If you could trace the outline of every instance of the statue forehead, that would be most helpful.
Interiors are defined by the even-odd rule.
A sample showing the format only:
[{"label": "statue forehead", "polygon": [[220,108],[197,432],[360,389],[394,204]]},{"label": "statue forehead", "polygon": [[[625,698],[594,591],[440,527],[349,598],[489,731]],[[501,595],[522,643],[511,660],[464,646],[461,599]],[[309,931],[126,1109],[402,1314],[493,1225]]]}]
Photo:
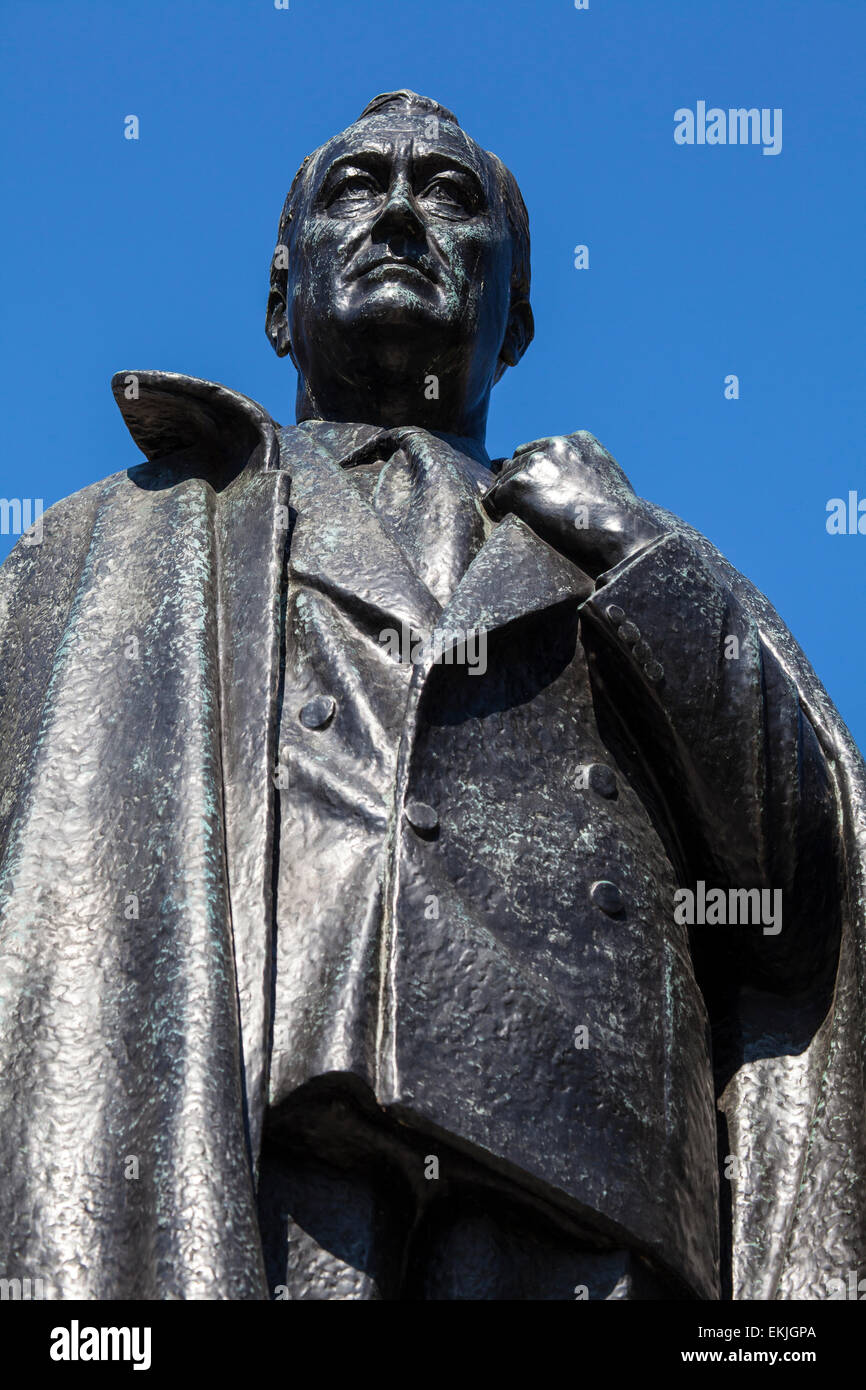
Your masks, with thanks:
[{"label": "statue forehead", "polygon": [[391,111],[373,115],[353,124],[327,141],[316,154],[311,172],[314,179],[320,179],[335,160],[349,154],[364,152],[393,153],[410,139],[416,153],[438,153],[454,156],[458,161],[468,164],[490,188],[494,183],[491,174],[490,162],[484,150],[456,124],[428,113]]}]

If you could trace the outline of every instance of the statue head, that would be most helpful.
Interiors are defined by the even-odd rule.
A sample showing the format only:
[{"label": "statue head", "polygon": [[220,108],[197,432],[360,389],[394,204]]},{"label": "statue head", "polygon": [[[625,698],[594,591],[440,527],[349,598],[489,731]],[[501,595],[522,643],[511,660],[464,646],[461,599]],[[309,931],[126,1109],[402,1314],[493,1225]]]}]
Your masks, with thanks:
[{"label": "statue head", "polygon": [[515,179],[496,156],[481,149],[460,127],[453,113],[431,100],[403,90],[374,98],[352,125],[308,156],[296,175],[284,205],[272,264],[266,330],[277,355],[290,354],[298,370],[296,417],[363,421],[390,426],[412,424],[483,441],[491,387],[522,355],[532,338],[528,216]]}]

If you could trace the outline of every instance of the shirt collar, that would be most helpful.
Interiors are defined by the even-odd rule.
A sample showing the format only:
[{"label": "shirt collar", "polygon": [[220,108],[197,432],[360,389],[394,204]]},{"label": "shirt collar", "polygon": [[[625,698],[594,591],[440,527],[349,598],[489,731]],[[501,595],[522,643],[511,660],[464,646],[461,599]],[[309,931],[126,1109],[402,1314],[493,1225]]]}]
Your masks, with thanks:
[{"label": "shirt collar", "polygon": [[400,446],[401,438],[409,431],[416,433],[427,433],[445,443],[462,458],[490,469],[491,462],[483,446],[473,440],[437,431],[423,431],[418,428],[405,426],[387,428],[364,423],[349,423],[310,419],[299,423],[295,428],[310,435],[318,445],[325,448],[344,469],[388,459]]}]

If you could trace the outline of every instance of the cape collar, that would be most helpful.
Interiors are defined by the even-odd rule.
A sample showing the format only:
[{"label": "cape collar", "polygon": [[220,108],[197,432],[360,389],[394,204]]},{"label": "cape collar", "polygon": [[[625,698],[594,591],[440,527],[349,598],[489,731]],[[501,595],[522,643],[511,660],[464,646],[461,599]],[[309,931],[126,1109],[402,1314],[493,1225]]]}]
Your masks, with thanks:
[{"label": "cape collar", "polygon": [[175,373],[156,371],[127,371],[114,374],[111,384],[114,397],[133,439],[151,463],[169,456],[194,451],[199,469],[215,478],[247,468],[255,470],[279,469],[279,444],[276,424],[260,404],[220,384]]}]

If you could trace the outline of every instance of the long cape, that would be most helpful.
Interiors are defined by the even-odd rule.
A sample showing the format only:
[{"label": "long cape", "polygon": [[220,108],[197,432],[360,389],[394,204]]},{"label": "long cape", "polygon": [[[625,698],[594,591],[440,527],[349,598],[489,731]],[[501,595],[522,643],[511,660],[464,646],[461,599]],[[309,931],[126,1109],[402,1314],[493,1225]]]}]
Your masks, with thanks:
[{"label": "long cape", "polygon": [[[225,388],[170,373],[119,373],[113,387],[134,439],[151,461],[86,488],[45,513],[40,545],[23,536],[0,572],[0,1266],[5,1278],[40,1279],[49,1298],[268,1298],[256,1213],[256,1168],[267,1082],[272,914],[273,800],[265,794],[276,761],[274,708],[279,670],[279,609],[290,480],[280,469],[276,426],[260,407]],[[705,538],[668,512],[653,508],[663,526],[683,533],[752,617],[795,684],[836,780],[848,880],[834,1003],[807,1049],[796,1054],[764,1037],[720,1098],[739,1167],[731,1182],[734,1298],[841,1298],[866,1265],[866,1121],[864,1115],[866,768],[845,726],[801,650],[768,601]]]}]

